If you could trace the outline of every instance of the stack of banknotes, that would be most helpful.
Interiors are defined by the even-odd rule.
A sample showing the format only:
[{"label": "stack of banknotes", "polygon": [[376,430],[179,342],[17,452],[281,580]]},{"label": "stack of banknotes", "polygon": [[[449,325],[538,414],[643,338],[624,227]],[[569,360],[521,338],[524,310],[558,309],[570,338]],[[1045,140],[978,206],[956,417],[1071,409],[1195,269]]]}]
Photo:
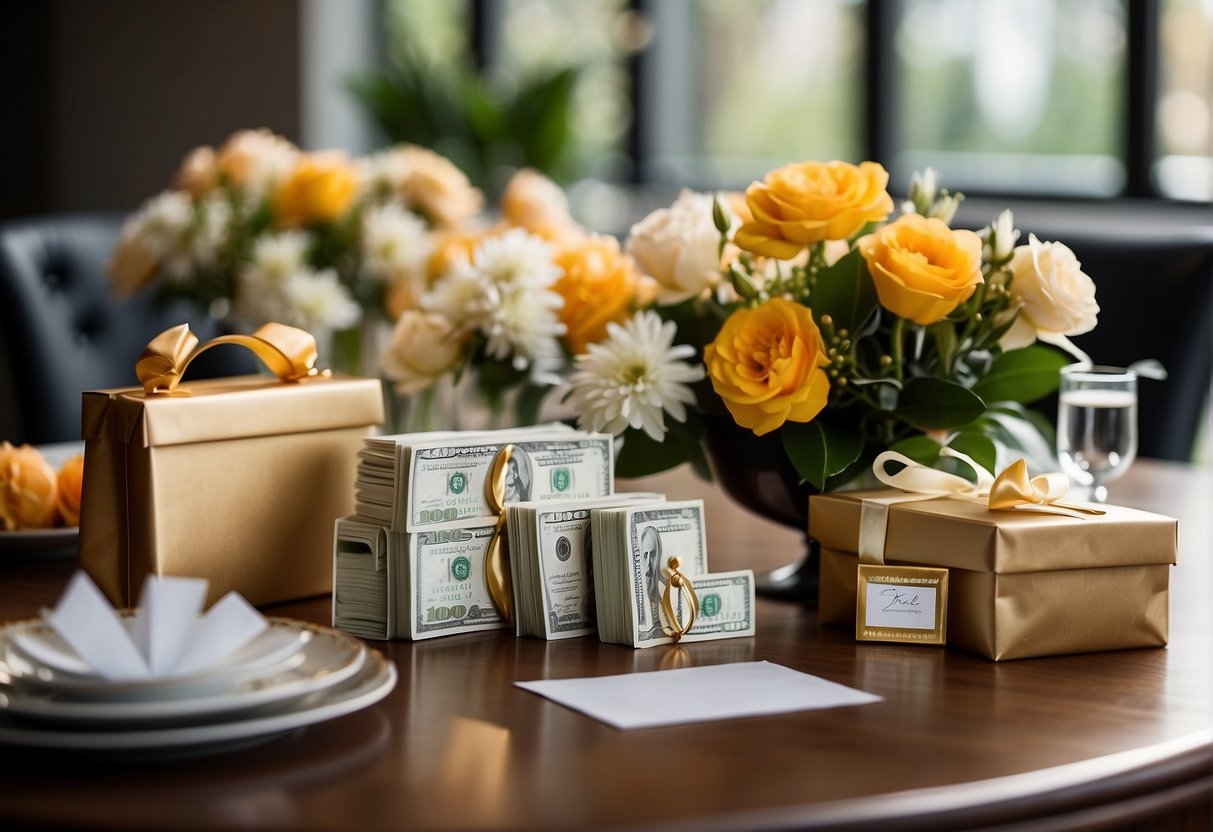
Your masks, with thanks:
[{"label": "stack of banknotes", "polygon": [[[604,641],[643,647],[674,642],[662,603],[674,556],[698,599],[697,615],[682,642],[754,635],[754,584],[752,571],[709,574],[703,501],[666,502],[663,494],[613,492],[612,438],[555,424],[508,431],[425,433],[368,438],[360,454],[356,496],[357,514],[337,521],[334,548],[333,626],[363,638],[415,639],[509,627],[490,591],[486,559],[495,536],[502,535],[506,546],[514,633],[552,640],[596,634]],[[678,622],[688,622],[690,598],[685,590],[670,590],[671,609]],[[501,449],[512,446],[508,459]]]},{"label": "stack of banknotes", "polygon": [[675,641],[668,629],[673,623],[663,609],[672,558],[677,558],[679,572],[688,577],[699,608],[693,620],[689,616],[690,592],[670,589],[670,607],[679,622],[693,622],[680,641],[686,642],[748,636],[755,634],[755,596],[752,570],[712,573],[708,570],[704,509],[702,500],[656,502],[593,509],[590,513],[598,635],[602,641],[642,648]]},{"label": "stack of banknotes", "polygon": [[360,454],[356,487],[356,515],[338,520],[335,531],[333,626],[364,638],[419,638],[508,627],[491,599],[485,576],[485,557],[499,521],[485,488],[496,458],[506,444],[514,446],[499,488],[505,503],[601,498],[613,492],[612,436],[575,431],[565,425],[555,424],[503,431],[420,433],[367,438]]},{"label": "stack of banknotes", "polygon": [[591,635],[598,631],[592,554],[591,511],[595,509],[665,501],[661,494],[636,492],[611,495],[597,499],[518,503],[507,506],[507,524],[516,617],[515,630],[517,636],[532,635],[549,640]]}]

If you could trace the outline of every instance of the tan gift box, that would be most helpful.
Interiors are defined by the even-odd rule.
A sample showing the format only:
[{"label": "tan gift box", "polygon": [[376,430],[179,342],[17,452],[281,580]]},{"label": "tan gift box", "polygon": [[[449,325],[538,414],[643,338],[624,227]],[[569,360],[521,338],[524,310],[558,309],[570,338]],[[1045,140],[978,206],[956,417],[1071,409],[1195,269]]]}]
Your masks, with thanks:
[{"label": "tan gift box", "polygon": [[80,541],[80,562],[115,604],[131,605],[146,574],[204,577],[209,581],[209,603],[234,589],[255,605],[328,593],[332,587],[332,530],[335,519],[353,512],[355,471],[362,438],[383,420],[382,386],[377,379],[316,376],[288,384],[271,377],[251,376],[181,384],[174,393],[145,394],[142,387],[84,393],[83,430],[86,446]]},{"label": "tan gift box", "polygon": [[[979,503],[947,498],[894,503],[889,510],[884,555],[887,564],[949,568],[947,643],[995,660],[1162,645],[1167,643],[1169,569],[1177,560],[1177,520],[1130,508],[1108,505],[1106,514],[1082,518],[1026,511],[994,511]],[[866,497],[885,497],[902,492],[881,489],[811,496],[809,534],[822,545],[818,619],[825,624],[855,627],[858,555],[861,501]]]}]

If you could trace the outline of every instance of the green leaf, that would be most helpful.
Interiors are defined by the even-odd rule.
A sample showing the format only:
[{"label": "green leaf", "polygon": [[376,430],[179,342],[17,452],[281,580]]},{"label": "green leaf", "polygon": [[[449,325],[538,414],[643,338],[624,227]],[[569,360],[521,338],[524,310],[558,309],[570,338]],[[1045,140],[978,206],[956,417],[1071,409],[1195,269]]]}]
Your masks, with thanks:
[{"label": "green leaf", "polygon": [[1024,403],[1035,401],[1055,391],[1059,384],[1059,370],[1072,360],[1053,349],[1037,345],[1004,353],[994,361],[988,374],[974,384],[972,391],[987,401],[1006,401]]},{"label": "green leaf", "polygon": [[[948,443],[949,447],[970,457],[978,464],[991,473],[996,472],[997,456],[997,451],[994,441],[979,430],[975,429],[962,431],[951,438]],[[972,479],[972,473],[967,466],[963,466],[962,474],[966,474]]]},{"label": "green leaf", "polygon": [[809,302],[814,318],[819,324],[823,316],[828,314],[832,317],[835,329],[846,329],[854,336],[877,308],[877,296],[865,262],[857,250],[853,250],[832,265],[820,270],[817,275],[809,297]]},{"label": "green leaf", "polygon": [[668,422],[668,431],[662,442],[656,442],[641,430],[629,429],[616,439],[620,449],[615,462],[615,473],[618,478],[632,478],[646,476],[667,470],[685,462],[689,463],[700,478],[711,481],[711,473],[699,439],[703,429],[697,414],[689,413],[687,423]]},{"label": "green leaf", "polygon": [[939,458],[939,453],[942,446],[935,440],[923,435],[916,435],[897,442],[890,446],[889,450],[902,454],[920,464],[930,467],[934,467]]},{"label": "green leaf", "polygon": [[782,430],[782,439],[785,451],[799,475],[819,490],[824,491],[829,477],[841,473],[858,458],[863,448],[862,437],[858,434],[827,425],[818,420],[806,424],[792,423],[786,424]]},{"label": "green leaf", "polygon": [[553,388],[530,384],[526,384],[518,392],[514,405],[516,424],[520,426],[533,425],[538,423],[540,410],[547,395]]},{"label": "green leaf", "polygon": [[930,377],[916,377],[907,381],[898,399],[898,406],[894,413],[900,418],[914,427],[925,430],[956,428],[967,424],[982,415],[986,408],[985,402],[973,392],[958,384]]}]

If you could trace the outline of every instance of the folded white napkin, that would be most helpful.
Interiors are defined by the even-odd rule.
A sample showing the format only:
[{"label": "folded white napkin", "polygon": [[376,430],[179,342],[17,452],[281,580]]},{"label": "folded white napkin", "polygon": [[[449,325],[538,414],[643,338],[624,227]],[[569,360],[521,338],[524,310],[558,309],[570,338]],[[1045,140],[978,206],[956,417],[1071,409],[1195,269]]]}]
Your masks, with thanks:
[{"label": "folded white napkin", "polygon": [[[43,610],[43,618],[78,656],[68,658],[61,668],[80,673],[81,669],[113,682],[170,678],[205,671],[244,646],[268,628],[266,620],[236,592],[229,593],[200,617],[205,600],[207,582],[203,579],[147,576],[132,626],[128,626],[84,572],[76,572],[53,610]],[[47,651],[35,648],[35,652],[46,661]]]}]

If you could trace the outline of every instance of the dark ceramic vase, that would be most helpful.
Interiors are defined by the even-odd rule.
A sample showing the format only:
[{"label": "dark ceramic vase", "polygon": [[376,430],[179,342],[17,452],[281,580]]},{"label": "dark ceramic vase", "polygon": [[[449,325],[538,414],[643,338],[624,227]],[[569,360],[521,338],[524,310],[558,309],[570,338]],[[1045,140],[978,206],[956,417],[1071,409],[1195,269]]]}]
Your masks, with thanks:
[{"label": "dark ceramic vase", "polygon": [[705,439],[714,474],[728,495],[745,508],[771,520],[795,529],[804,535],[805,547],[801,553],[789,553],[792,563],[757,578],[756,592],[766,597],[797,601],[817,606],[819,559],[816,543],[807,537],[808,498],[817,491],[811,485],[804,483],[787,458],[779,433],[773,433],[760,437],[736,424],[729,415],[719,416],[705,416]]}]

